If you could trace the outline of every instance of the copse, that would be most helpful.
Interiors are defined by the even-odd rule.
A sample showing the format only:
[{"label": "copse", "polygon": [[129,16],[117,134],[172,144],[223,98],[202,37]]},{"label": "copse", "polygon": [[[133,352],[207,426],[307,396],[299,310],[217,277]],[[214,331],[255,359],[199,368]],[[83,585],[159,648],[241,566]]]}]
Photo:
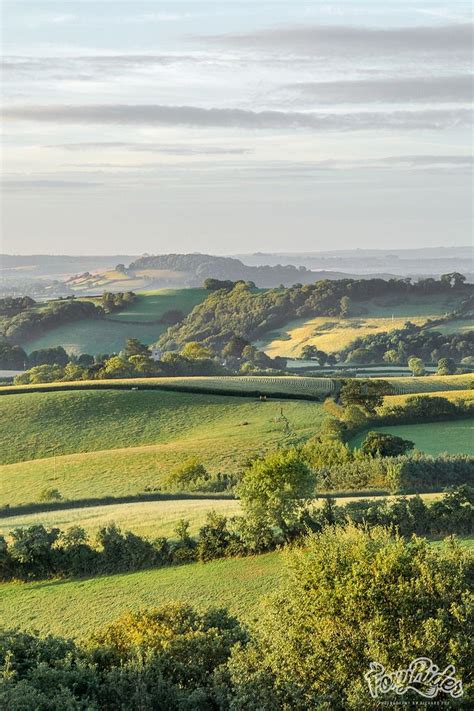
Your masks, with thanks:
[{"label": "copse", "polygon": [[[258,621],[250,645],[234,650],[228,663],[227,682],[222,689],[229,711],[274,711],[294,708],[300,711],[329,710],[365,711],[374,707],[364,675],[369,671],[372,661],[382,664],[388,672],[404,669],[417,657],[428,657],[441,669],[454,664],[456,678],[464,680],[463,703],[468,705],[472,697],[469,617],[471,613],[472,598],[469,591],[474,568],[472,555],[454,543],[435,550],[424,540],[417,538],[406,540],[379,527],[368,531],[353,526],[343,527],[335,526],[308,538],[304,549],[292,549],[286,554],[289,573],[286,583],[268,602]],[[408,708],[421,698],[414,692],[410,690],[402,697]],[[383,696],[384,702],[400,702],[400,695],[391,692]]]}]

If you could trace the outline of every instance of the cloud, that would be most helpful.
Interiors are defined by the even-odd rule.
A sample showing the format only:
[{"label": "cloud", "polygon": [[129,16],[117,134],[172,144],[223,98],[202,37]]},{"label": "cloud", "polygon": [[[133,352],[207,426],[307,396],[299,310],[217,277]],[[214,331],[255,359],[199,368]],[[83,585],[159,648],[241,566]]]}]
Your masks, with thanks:
[{"label": "cloud", "polygon": [[133,152],[142,152],[181,156],[210,155],[242,155],[251,153],[252,149],[247,148],[216,146],[168,145],[138,143],[116,142],[77,142],[79,143],[55,144],[47,147],[60,148],[68,151],[105,150],[113,150],[118,149]]},{"label": "cloud", "polygon": [[280,111],[254,111],[232,108],[212,108],[208,109],[192,106],[135,105],[115,104],[111,105],[83,105],[71,106],[63,105],[7,107],[3,112],[4,118],[12,120],[68,124],[144,125],[149,126],[184,126],[204,128],[280,129],[340,130],[338,131],[389,129],[420,129],[433,130],[456,127],[467,127],[471,125],[472,111],[468,109],[395,111],[389,112],[327,113],[286,112]]},{"label": "cloud", "polygon": [[78,189],[96,187],[101,185],[101,183],[69,180],[54,180],[32,179],[10,179],[6,178],[1,181],[1,189],[10,190],[18,190],[29,189],[33,190],[40,189]]},{"label": "cloud", "polygon": [[337,25],[284,28],[277,28],[245,33],[208,36],[204,38],[210,43],[224,44],[228,46],[280,51],[299,52],[316,56],[334,55],[385,56],[400,54],[417,55],[428,52],[438,54],[446,52],[472,54],[473,26],[470,22],[444,25],[390,28],[390,29]]},{"label": "cloud", "polygon": [[429,102],[444,103],[456,103],[471,102],[473,98],[473,80],[471,75],[459,75],[455,76],[436,76],[369,79],[354,81],[345,80],[326,82],[302,82],[288,85],[284,88],[297,92],[301,97],[309,99],[315,104],[376,103],[425,103]]}]

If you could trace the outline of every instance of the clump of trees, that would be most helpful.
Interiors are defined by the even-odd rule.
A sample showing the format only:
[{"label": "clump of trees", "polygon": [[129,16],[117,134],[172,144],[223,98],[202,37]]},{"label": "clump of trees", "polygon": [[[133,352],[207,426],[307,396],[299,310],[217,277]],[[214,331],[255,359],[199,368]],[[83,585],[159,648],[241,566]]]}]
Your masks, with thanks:
[{"label": "clump of trees", "polygon": [[[464,283],[462,275],[457,278],[450,274],[450,279],[422,280],[414,284],[407,280],[358,279],[322,280],[307,285],[297,284],[288,288],[276,288],[263,291],[256,291],[253,284],[238,281],[233,284],[216,280],[208,297],[191,312],[182,323],[169,329],[160,339],[160,345],[166,350],[179,350],[187,341],[198,341],[220,353],[234,335],[250,341],[255,340],[264,333],[277,328],[293,318],[313,316],[326,316],[345,317],[360,309],[359,302],[383,296],[397,298],[421,294],[458,294],[467,298],[472,292],[472,286]],[[384,352],[393,346],[384,342],[384,348],[377,357],[380,362]],[[365,340],[359,339],[357,347],[365,348]],[[437,358],[453,354],[443,352]],[[367,340],[367,350],[373,342]]]},{"label": "clump of trees", "polygon": [[[363,711],[373,705],[365,677],[375,660],[390,672],[403,668],[419,656],[429,657],[441,670],[453,664],[456,678],[463,680],[462,704],[472,704],[469,614],[472,559],[455,541],[435,549],[416,536],[409,540],[377,526],[367,529],[352,525],[328,527],[305,538],[304,548],[293,548],[284,556],[288,572],[278,589],[259,609],[255,620],[246,631],[226,610],[211,609],[198,613],[188,605],[170,604],[157,609],[129,611],[81,644],[65,639],[7,630],[0,633],[0,655],[3,672],[0,700],[2,708],[46,708],[58,711],[65,708],[129,709],[147,711],[159,708],[240,711],[265,711],[345,709]],[[409,690],[402,699],[411,706],[419,703],[419,695]],[[400,702],[394,691],[384,695],[384,702]]]}]

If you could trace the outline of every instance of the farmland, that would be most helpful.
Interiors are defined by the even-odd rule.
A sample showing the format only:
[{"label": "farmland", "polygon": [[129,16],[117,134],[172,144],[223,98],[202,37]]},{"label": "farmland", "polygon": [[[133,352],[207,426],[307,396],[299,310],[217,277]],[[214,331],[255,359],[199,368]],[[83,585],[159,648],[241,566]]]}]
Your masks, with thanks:
[{"label": "farmland", "polygon": [[396,394],[423,394],[447,391],[468,390],[472,389],[472,385],[474,378],[473,373],[445,376],[432,375],[415,377],[392,377],[384,378],[394,387]]},{"label": "farmland", "polygon": [[89,353],[93,354],[118,352],[123,349],[127,338],[134,337],[147,344],[156,342],[167,326],[158,322],[166,311],[178,310],[186,314],[190,312],[194,306],[202,301],[208,293],[203,289],[166,289],[139,294],[136,302],[120,312],[111,314],[105,319],[86,319],[62,325],[25,344],[25,348],[29,354],[34,350],[62,345],[69,354]]},{"label": "farmland", "polygon": [[1,503],[18,503],[36,500],[44,486],[55,486],[68,498],[134,494],[148,486],[156,487],[169,470],[190,456],[197,456],[211,472],[237,472],[248,457],[287,442],[289,437],[307,437],[317,431],[324,416],[320,403],[271,400],[264,402],[248,398],[158,391],[103,390],[21,394],[5,396],[1,400],[3,424],[0,436],[0,449],[4,466],[2,470]]},{"label": "farmland", "polygon": [[[212,606],[225,606],[244,621],[250,621],[256,617],[259,604],[263,597],[276,589],[284,578],[285,572],[281,553],[276,552],[254,557],[238,558],[201,563],[72,581],[46,581],[27,583],[6,583],[1,585],[0,608],[0,618],[7,620],[11,627],[16,625],[23,629],[35,629],[41,632],[83,637],[117,617],[126,610],[135,610],[146,606],[153,607],[172,601],[190,602],[200,610]],[[473,540],[469,539],[462,542],[464,546],[472,546]],[[445,544],[433,542],[437,547]]]},{"label": "farmland", "polygon": [[429,397],[442,397],[454,402],[461,400],[468,402],[472,402],[474,399],[474,389],[461,390],[431,391],[432,392],[426,391],[422,393],[410,393],[395,395],[389,395],[384,398],[384,405],[388,406],[399,405],[404,405],[407,401],[410,398],[417,394]]},{"label": "farmland", "polygon": [[[357,338],[403,328],[406,321],[409,320],[416,325],[424,325],[428,319],[436,319],[455,308],[456,303],[441,295],[437,297],[420,297],[406,301],[395,300],[391,303],[377,300],[360,304],[361,315],[345,318],[329,317],[325,316],[293,320],[278,330],[270,332],[255,344],[270,356],[299,357],[302,349],[306,345],[313,345],[326,352],[337,352],[347,347]],[[461,330],[472,330],[473,320],[456,321],[460,328],[454,327],[451,331],[449,323],[445,327],[447,334]]]},{"label": "farmland", "polygon": [[[91,506],[11,516],[0,518],[0,534],[5,536],[16,527],[23,527],[36,524],[63,529],[74,525],[82,526],[92,538],[101,527],[114,522],[124,530],[129,530],[140,536],[151,539],[162,536],[172,539],[176,537],[175,526],[182,517],[190,522],[190,535],[196,535],[203,524],[208,512],[212,511],[225,516],[232,516],[241,514],[240,502],[235,499],[211,498],[181,499],[177,498],[170,500]],[[334,496],[336,503],[343,505],[355,500],[374,498],[369,496],[348,496],[340,497]],[[440,498],[443,494],[429,493],[421,495],[424,501],[429,502]],[[320,498],[314,501],[315,506],[321,506],[324,500]]]},{"label": "farmland", "polygon": [[[419,424],[376,427],[371,427],[370,431],[389,433],[413,441],[416,449],[431,455],[436,455],[446,452],[450,454],[469,454],[474,455],[474,420],[455,420],[457,421],[423,423]],[[350,443],[354,447],[359,446],[366,435],[366,431],[354,437]]]}]

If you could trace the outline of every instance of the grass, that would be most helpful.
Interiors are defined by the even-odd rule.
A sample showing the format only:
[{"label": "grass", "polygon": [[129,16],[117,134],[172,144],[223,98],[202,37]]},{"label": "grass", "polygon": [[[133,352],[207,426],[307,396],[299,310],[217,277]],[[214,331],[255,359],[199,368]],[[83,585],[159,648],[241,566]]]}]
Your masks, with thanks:
[{"label": "grass", "polygon": [[[430,455],[438,455],[444,452],[451,454],[463,454],[474,455],[474,420],[459,420],[447,422],[438,422],[418,424],[375,427],[371,427],[370,431],[389,433],[413,441],[417,449]],[[355,436],[350,443],[352,447],[359,447],[368,432],[366,431]]]},{"label": "grass", "polygon": [[[8,583],[0,585],[0,619],[8,621],[8,627],[12,627],[79,638],[85,637],[94,630],[109,623],[127,610],[158,606],[173,601],[189,603],[199,609],[205,609],[210,606],[226,607],[245,622],[250,622],[258,616],[260,603],[263,597],[278,588],[286,574],[281,553],[276,552],[254,557],[213,561],[205,564],[199,563],[176,567],[72,581],[47,581],[28,583]],[[462,545],[472,547],[473,539],[461,540]],[[440,546],[444,543],[436,541],[433,545]]]},{"label": "grass", "polygon": [[397,405],[404,405],[408,399],[416,395],[421,395],[427,397],[442,397],[454,402],[459,400],[463,400],[469,403],[474,400],[474,389],[468,389],[464,390],[452,390],[415,393],[409,393],[397,395],[386,396],[384,399],[384,405],[390,406]]},{"label": "grass", "polygon": [[[169,538],[174,538],[176,524],[182,517],[190,521],[190,535],[196,535],[203,524],[208,512],[212,510],[229,517],[242,513],[239,500],[209,499],[204,498],[199,500],[175,500],[117,504],[59,510],[0,518],[0,535],[7,536],[15,527],[24,527],[36,524],[41,524],[47,527],[58,527],[62,529],[75,525],[83,527],[91,537],[95,536],[99,528],[112,522],[116,523],[124,530],[129,530],[143,537],[152,538],[163,536]],[[352,496],[339,498],[335,496],[335,501],[342,505],[361,499],[381,498],[369,496]],[[442,494],[430,493],[421,495],[426,502],[440,498]],[[323,499],[314,500],[316,506],[322,505]],[[386,496],[390,499],[395,497]]]},{"label": "grass", "polygon": [[300,437],[310,436],[318,430],[325,415],[320,403],[271,400],[262,402],[248,398],[156,391],[139,392],[105,390],[11,395],[1,400],[3,426],[0,432],[0,450],[3,464],[0,474],[0,504],[15,504],[36,501],[44,488],[58,488],[65,498],[80,498],[135,494],[147,486],[156,487],[164,475],[189,456],[197,456],[211,472],[237,472],[248,457],[285,443],[289,437],[281,412],[288,418],[293,433]]},{"label": "grass", "polygon": [[[62,345],[67,352],[76,354],[85,353],[93,354],[118,352],[123,349],[127,338],[134,337],[147,344],[154,343],[166,329],[167,325],[156,323],[166,311],[177,309],[187,314],[206,297],[208,292],[204,289],[166,289],[139,294],[136,302],[123,311],[110,315],[105,319],[88,319],[62,325],[33,340],[27,342],[24,346],[28,353],[34,350]],[[127,285],[127,289],[133,288]]]},{"label": "grass", "polygon": [[332,392],[336,386],[331,378],[317,377],[277,376],[195,376],[192,377],[163,377],[118,379],[47,383],[35,385],[8,385],[0,388],[0,395],[5,394],[27,393],[31,391],[46,392],[53,390],[71,390],[124,389],[128,388],[145,389],[149,388],[201,393],[232,394],[238,395],[264,393],[270,396],[288,395],[296,398],[300,397],[304,398],[321,397]]},{"label": "grass", "polygon": [[[292,358],[300,357],[302,348],[307,345],[313,345],[326,352],[337,352],[347,347],[357,338],[403,328],[407,318],[361,317],[342,319],[334,317],[319,317],[295,320],[286,325],[280,334],[269,341],[261,340],[256,343],[257,347],[261,348],[271,357],[280,356]],[[423,325],[427,319],[423,317],[409,319],[418,325]]]},{"label": "grass", "polygon": [[70,636],[83,637],[98,627],[106,624],[127,610],[158,606],[173,601],[188,603],[201,610],[211,606],[228,607],[231,612],[248,621],[255,617],[260,598],[277,587],[284,573],[279,552],[239,559],[219,560],[204,564],[198,563],[177,567],[166,568],[73,581],[50,581],[0,584],[0,619],[8,620],[8,626]]},{"label": "grass", "polygon": [[388,377],[383,379],[388,381],[394,388],[397,394],[427,394],[430,392],[438,394],[445,391],[471,390],[474,380],[474,373],[467,374],[444,376],[433,375],[416,377]]},{"label": "grass", "polygon": [[[392,300],[392,304],[386,300],[374,300],[360,304],[363,314],[345,319],[333,317],[315,317],[308,319],[292,320],[278,331],[269,333],[255,344],[271,356],[299,357],[304,345],[314,345],[327,352],[336,352],[347,347],[357,338],[402,328],[407,320],[419,325],[424,325],[428,318],[438,318],[454,308],[458,303],[442,295],[436,296],[419,297],[411,300]],[[465,330],[473,325],[473,321],[461,321],[458,330]]]}]

